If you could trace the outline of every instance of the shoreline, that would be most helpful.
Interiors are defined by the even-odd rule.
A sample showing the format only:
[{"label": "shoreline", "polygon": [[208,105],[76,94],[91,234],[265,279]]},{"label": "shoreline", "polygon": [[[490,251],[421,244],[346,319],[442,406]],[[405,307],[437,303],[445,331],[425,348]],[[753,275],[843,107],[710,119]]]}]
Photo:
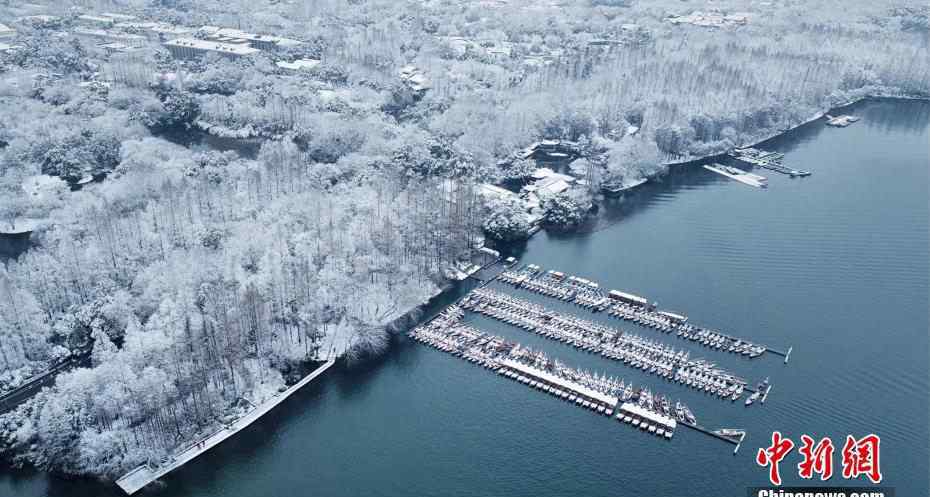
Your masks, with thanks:
[{"label": "shoreline", "polygon": [[[402,313],[384,327],[390,333],[403,332],[405,327],[411,328],[429,318],[429,308],[445,297],[450,295],[461,287],[457,282],[450,280],[441,286],[420,304],[414,306]],[[753,142],[749,145],[741,146],[756,146],[781,136],[822,119],[824,115],[838,109],[843,109],[870,100],[907,100],[930,101],[929,97],[911,97],[870,95],[846,102],[817,113],[811,118],[788,129],[780,131]],[[723,153],[694,158],[680,162],[663,164],[664,167],[693,165],[726,154]],[[650,180],[662,174],[654,174],[649,176]]]},{"label": "shoreline", "polygon": [[[879,100],[883,99],[917,101],[930,101],[930,96],[922,97],[895,95],[868,95],[861,97],[855,98],[833,106],[821,111],[816,112],[811,118],[782,130],[769,134],[763,134],[763,138],[752,138],[747,141],[735,146],[730,149],[737,148],[757,147],[769,141],[796,130],[804,126],[815,123],[831,112],[840,110],[871,100]],[[661,165],[667,168],[680,166],[697,165],[705,161],[726,156],[728,150],[718,153],[690,158],[680,161],[662,163]],[[648,176],[650,180],[660,176],[664,173],[658,172]]]}]

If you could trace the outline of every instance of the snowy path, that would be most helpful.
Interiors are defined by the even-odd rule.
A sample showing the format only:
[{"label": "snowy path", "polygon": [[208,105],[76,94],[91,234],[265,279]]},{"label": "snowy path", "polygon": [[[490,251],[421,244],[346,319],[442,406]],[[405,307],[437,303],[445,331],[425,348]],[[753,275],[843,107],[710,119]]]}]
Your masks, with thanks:
[{"label": "snowy path", "polygon": [[179,453],[167,464],[154,468],[147,465],[141,465],[120,478],[116,483],[127,494],[131,495],[156,480],[187,463],[247,427],[315,378],[330,368],[335,363],[335,359],[331,358],[318,368],[300,381],[252,410],[226,427],[220,429],[216,432]]}]

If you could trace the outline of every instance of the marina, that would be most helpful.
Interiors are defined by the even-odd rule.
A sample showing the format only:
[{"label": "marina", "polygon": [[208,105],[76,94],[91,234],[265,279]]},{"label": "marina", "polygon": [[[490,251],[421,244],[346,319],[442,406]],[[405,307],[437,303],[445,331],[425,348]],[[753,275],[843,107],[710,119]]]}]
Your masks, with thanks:
[{"label": "marina", "polygon": [[555,270],[543,271],[539,265],[529,264],[516,271],[506,270],[499,274],[498,280],[516,287],[575,304],[594,312],[605,312],[612,317],[632,322],[641,326],[677,336],[708,348],[737,354],[750,359],[758,357],[767,352],[782,356],[786,365],[792,349],[785,352],[729,335],[719,331],[690,324],[687,316],[657,309],[658,305],[641,296],[612,289],[605,293],[597,282],[582,277],[567,275]]},{"label": "marina", "polygon": [[803,170],[798,170],[787,167],[781,164],[785,154],[778,152],[771,152],[765,151],[751,147],[745,148],[738,148],[727,154],[736,160],[793,177],[799,177],[810,176],[811,172]]},{"label": "marina", "polygon": [[607,326],[571,316],[560,314],[533,303],[485,288],[479,288],[468,294],[461,302],[461,307],[537,334],[616,361],[667,380],[732,401],[738,400],[746,388],[747,381],[703,359],[692,359],[686,350],[677,350],[670,346]]},{"label": "marina", "polygon": [[592,373],[569,367],[543,354],[493,335],[489,335],[463,323],[464,309],[454,303],[432,319],[410,331],[407,335],[416,341],[483,367],[509,379],[606,417],[613,417],[618,421],[650,434],[667,440],[673,437],[677,426],[681,424],[713,437],[735,444],[734,438],[701,427],[688,407],[678,401],[673,407],[667,396],[651,392],[648,388],[637,388],[621,379]]},{"label": "marina", "polygon": [[768,186],[766,177],[746,172],[734,167],[717,164],[711,165],[704,165],[703,168],[744,184],[758,188],[767,188]]}]

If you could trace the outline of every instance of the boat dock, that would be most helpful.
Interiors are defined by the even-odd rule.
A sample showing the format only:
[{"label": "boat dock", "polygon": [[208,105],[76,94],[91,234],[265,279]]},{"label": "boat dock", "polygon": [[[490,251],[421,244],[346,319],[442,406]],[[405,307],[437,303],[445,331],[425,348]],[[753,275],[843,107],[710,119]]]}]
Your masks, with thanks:
[{"label": "boat dock", "polygon": [[[411,330],[407,336],[419,342],[495,372],[500,375],[573,404],[630,425],[660,438],[671,439],[678,424],[690,423],[697,426],[693,415],[689,409],[679,402],[672,408],[667,397],[653,393],[645,388],[636,388],[621,379],[590,373],[572,368],[520,345],[480,331],[463,323],[464,309],[454,303],[429,321]],[[729,441],[726,437],[698,427],[700,432]]]},{"label": "boat dock", "polygon": [[658,309],[645,298],[634,294],[613,290],[606,292],[595,281],[550,270],[545,272],[539,265],[529,264],[518,270],[505,270],[498,275],[498,280],[516,287],[575,304],[594,312],[605,312],[612,317],[632,322],[641,326],[677,336],[708,348],[738,354],[751,359],[768,352],[785,357],[786,364],[791,351],[784,352],[715,330],[691,324],[686,316]]},{"label": "boat dock", "polygon": [[793,177],[801,177],[810,176],[812,172],[794,169],[784,166],[781,162],[785,155],[777,152],[770,152],[749,147],[735,149],[727,155],[739,161]]},{"label": "boat dock", "polygon": [[735,445],[733,453],[735,455],[738,451],[746,435],[745,431],[741,430],[738,430],[738,434],[730,435],[725,435],[719,432],[724,430],[721,430],[714,431],[706,428],[696,423],[692,423],[687,421],[682,421],[680,424],[691,429],[729,443]]},{"label": "boat dock", "polygon": [[247,427],[334,365],[336,359],[331,356],[326,362],[298,382],[284,391],[277,394],[271,399],[257,406],[235,421],[221,428],[177,453],[168,461],[163,464],[156,466],[146,464],[138,467],[118,479],[116,483],[126,494],[131,495],[158,479],[179,468]]},{"label": "boat dock", "polygon": [[461,299],[461,307],[537,334],[616,361],[668,380],[733,401],[742,395],[747,381],[702,359],[692,359],[688,352],[608,326],[571,316],[559,314],[540,305],[486,288],[477,288]]},{"label": "boat dock", "polygon": [[758,188],[767,188],[767,180],[765,177],[746,172],[733,167],[725,166],[718,164],[714,164],[712,165],[704,165],[703,168],[729,178],[744,184]]}]

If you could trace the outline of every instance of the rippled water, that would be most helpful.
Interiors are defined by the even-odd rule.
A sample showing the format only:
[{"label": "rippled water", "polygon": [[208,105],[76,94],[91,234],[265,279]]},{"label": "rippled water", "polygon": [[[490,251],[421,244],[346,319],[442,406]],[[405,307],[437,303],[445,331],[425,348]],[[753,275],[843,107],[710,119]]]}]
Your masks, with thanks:
[{"label": "rippled water", "polygon": [[[795,347],[788,366],[775,356],[747,360],[643,329],[638,332],[693,351],[754,381],[770,375],[774,386],[765,406],[730,404],[475,315],[469,318],[478,327],[545,350],[570,364],[622,376],[688,403],[704,425],[747,428],[749,435],[736,457],[728,444],[681,428],[668,443],[498,377],[468,363],[401,338],[384,359],[355,369],[334,369],[256,425],[170,477],[152,496],[360,495],[541,495],[745,495],[745,487],[767,483],[766,473],[752,458],[776,428],[796,440],[802,433],[832,437],[839,451],[845,435],[880,434],[885,485],[897,487],[899,497],[928,495],[928,330],[930,103],[871,100],[851,109],[864,120],[843,130],[816,123],[769,142],[766,148],[785,152],[788,165],[815,172],[810,178],[792,179],[768,171],[769,190],[756,190],[696,167],[677,169],[660,183],[647,185],[633,197],[607,210],[613,221],[607,228],[585,236],[555,237],[540,233],[519,251],[522,260],[596,279],[605,286],[640,293],[703,324],[782,349]],[[34,473],[5,471],[0,476],[0,496],[120,495],[113,487],[83,480],[70,481]],[[636,327],[530,294],[520,295],[630,330]],[[795,453],[781,465],[787,484],[798,484]]]}]

